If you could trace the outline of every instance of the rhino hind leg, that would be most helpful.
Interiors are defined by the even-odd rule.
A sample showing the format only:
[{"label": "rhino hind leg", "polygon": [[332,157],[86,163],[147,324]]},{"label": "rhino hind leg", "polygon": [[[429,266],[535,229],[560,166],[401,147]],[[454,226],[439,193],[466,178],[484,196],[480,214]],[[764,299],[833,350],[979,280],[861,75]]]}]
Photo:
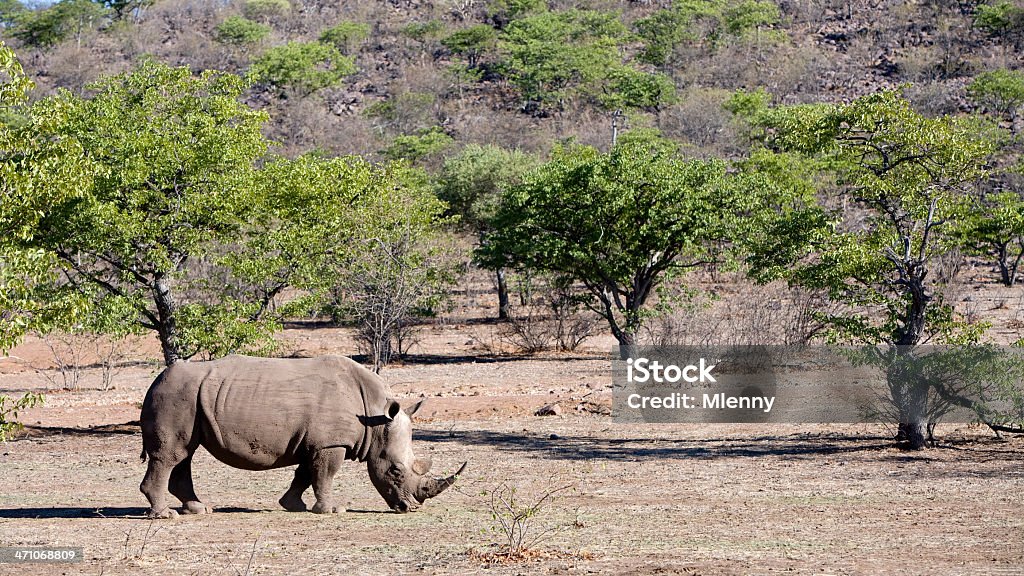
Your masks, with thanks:
[{"label": "rhino hind leg", "polygon": [[334,503],[332,491],[333,478],[344,459],[344,449],[329,449],[320,451],[314,454],[311,463],[312,486],[316,497],[316,502],[312,508],[312,512],[320,514],[329,513],[335,513],[340,511]]},{"label": "rhino hind leg", "polygon": [[148,466],[145,476],[139,488],[147,498],[150,504],[150,508],[146,513],[147,518],[172,518],[177,516],[177,512],[167,506],[167,498],[166,494],[169,480],[172,470],[176,463],[169,462],[165,460],[151,457]]},{"label": "rhino hind leg", "polygon": [[312,476],[310,470],[310,465],[306,462],[302,462],[297,468],[293,479],[289,488],[279,500],[279,504],[288,511],[299,512],[307,511],[307,506],[302,498],[303,493],[312,485]]},{"label": "rhino hind leg", "polygon": [[183,503],[182,514],[198,514],[211,513],[212,509],[201,501],[195,493],[191,471],[192,452],[186,458],[175,466],[171,472],[168,485],[170,493]]}]

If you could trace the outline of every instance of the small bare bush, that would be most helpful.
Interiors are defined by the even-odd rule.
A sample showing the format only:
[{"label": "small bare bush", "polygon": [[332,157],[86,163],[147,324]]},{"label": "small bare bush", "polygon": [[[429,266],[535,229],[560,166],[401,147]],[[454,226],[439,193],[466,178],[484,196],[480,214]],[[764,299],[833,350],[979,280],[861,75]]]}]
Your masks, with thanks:
[{"label": "small bare bush", "polygon": [[595,315],[583,308],[583,297],[570,280],[558,277],[522,277],[516,286],[519,298],[519,305],[510,306],[508,321],[499,327],[498,339],[520,352],[529,354],[551,349],[567,352],[574,351],[587,339],[596,334],[597,320]]},{"label": "small bare bush", "polygon": [[41,370],[37,371],[54,387],[58,387],[65,390],[73,390],[78,389],[82,375],[85,347],[82,335],[60,332],[50,332],[43,337],[43,342],[50,351],[53,364],[53,370]]},{"label": "small bare bush", "polygon": [[563,526],[554,522],[545,522],[543,518],[547,507],[551,504],[557,495],[573,488],[569,485],[544,490],[539,496],[532,500],[520,498],[517,487],[503,481],[489,493],[489,507],[492,519],[496,524],[493,531],[502,538],[501,544],[502,552],[508,559],[521,559],[527,557],[528,553],[558,531]]},{"label": "small bare bush", "polygon": [[123,364],[131,355],[133,341],[131,337],[122,337],[110,336],[88,332],[72,332],[54,331],[43,336],[42,341],[51,352],[52,369],[40,369],[36,370],[54,387],[69,390],[78,389],[82,382],[85,370],[94,363],[100,370],[100,390],[108,390],[112,387],[114,379],[121,370]]},{"label": "small bare bush", "polygon": [[646,340],[651,344],[663,346],[773,345],[798,345],[810,343],[825,327],[819,316],[837,308],[823,293],[786,287],[782,282],[715,296],[704,294],[690,296],[673,312],[659,316],[645,326]]}]

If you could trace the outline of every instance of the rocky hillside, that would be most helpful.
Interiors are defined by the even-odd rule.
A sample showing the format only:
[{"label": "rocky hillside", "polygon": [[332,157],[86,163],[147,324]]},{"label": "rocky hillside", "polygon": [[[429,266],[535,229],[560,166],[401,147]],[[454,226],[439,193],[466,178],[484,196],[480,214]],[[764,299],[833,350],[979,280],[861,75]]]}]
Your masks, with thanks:
[{"label": "rocky hillside", "polygon": [[[98,76],[124,71],[145,55],[198,70],[213,68],[248,74],[255,80],[247,98],[271,114],[270,133],[287,155],[318,148],[332,154],[411,155],[429,167],[436,152],[473,141],[542,152],[564,137],[603,146],[610,142],[613,122],[620,128],[649,126],[690,144],[695,153],[733,154],[739,144],[733,123],[720,104],[735,89],[763,88],[783,103],[849,99],[882,88],[900,86],[921,111],[935,114],[970,110],[965,88],[974,74],[993,69],[1023,66],[1024,4],[1005,0],[980,5],[976,2],[880,0],[714,0],[639,1],[439,0],[336,1],[268,0],[147,0],[96,4],[87,0],[69,0],[28,10],[15,0],[0,1],[1,34],[17,51],[43,94],[62,87],[78,92]],[[304,61],[320,77],[288,77]],[[330,47],[329,53],[302,48],[316,45]]]}]

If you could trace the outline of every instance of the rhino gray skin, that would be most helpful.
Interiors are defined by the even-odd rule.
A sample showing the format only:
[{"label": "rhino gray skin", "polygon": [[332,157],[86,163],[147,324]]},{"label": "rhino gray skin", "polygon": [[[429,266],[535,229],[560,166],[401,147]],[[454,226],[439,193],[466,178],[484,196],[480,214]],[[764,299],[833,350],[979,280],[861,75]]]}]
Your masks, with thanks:
[{"label": "rhino gray skin", "polygon": [[287,511],[306,511],[301,494],[312,485],[317,500],[311,511],[318,513],[338,512],[331,493],[332,480],[343,460],[366,461],[371,482],[392,509],[398,512],[412,511],[453,484],[466,465],[450,478],[429,477],[430,461],[415,458],[412,451],[411,415],[420,407],[422,400],[406,413],[390,396],[387,386],[378,376],[348,358],[277,359],[231,356],[210,362],[178,362],[162,372],[149,389],[142,408],[143,459],[149,458],[148,470],[139,488],[150,501],[149,517],[165,518],[177,515],[165,502],[168,491],[183,502],[182,513],[206,513],[211,511],[195,494],[191,473],[192,455],[201,445],[224,464],[248,470],[263,470],[298,465],[293,481],[279,502]]}]

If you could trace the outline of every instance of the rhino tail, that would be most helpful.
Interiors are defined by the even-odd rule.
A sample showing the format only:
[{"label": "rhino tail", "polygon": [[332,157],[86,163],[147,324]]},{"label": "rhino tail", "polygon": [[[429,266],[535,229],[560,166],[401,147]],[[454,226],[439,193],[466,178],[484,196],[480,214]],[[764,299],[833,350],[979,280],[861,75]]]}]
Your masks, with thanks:
[{"label": "rhino tail", "polygon": [[145,462],[147,459],[147,452],[144,446],[143,448],[140,455],[140,461]]}]

